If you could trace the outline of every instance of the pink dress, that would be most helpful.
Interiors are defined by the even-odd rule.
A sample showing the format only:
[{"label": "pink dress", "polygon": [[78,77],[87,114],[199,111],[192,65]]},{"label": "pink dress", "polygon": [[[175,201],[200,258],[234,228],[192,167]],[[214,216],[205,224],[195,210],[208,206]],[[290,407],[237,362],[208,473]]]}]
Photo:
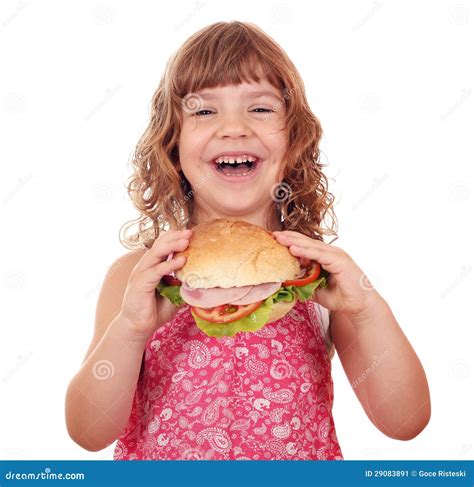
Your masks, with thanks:
[{"label": "pink dress", "polygon": [[215,338],[207,336],[197,328],[187,305],[180,309],[173,319],[155,332],[148,341],[127,427],[116,443],[114,454],[114,460],[183,460],[196,459],[227,460],[343,460],[332,417],[333,385],[331,374],[331,363],[324,344],[314,302],[298,302],[286,316],[265,326],[257,332],[241,332],[232,337]]}]

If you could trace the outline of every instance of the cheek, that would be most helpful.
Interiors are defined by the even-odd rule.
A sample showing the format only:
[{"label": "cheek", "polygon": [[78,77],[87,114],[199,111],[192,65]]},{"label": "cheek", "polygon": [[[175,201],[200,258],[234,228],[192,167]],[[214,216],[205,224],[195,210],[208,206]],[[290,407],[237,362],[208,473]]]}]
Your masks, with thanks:
[{"label": "cheek", "polygon": [[272,158],[280,163],[284,157],[287,150],[288,146],[287,136],[285,132],[281,131],[277,131],[268,135],[264,141],[265,144],[270,152],[275,156]]},{"label": "cheek", "polygon": [[277,151],[278,156],[275,162],[277,166],[276,170],[277,176],[277,180],[280,181],[283,179],[284,174],[287,163],[287,161],[285,158],[286,149],[286,145],[283,145],[278,148],[278,153]]},{"label": "cheek", "polygon": [[183,127],[179,140],[179,146],[178,150],[181,166],[190,169],[195,168],[199,162],[205,147],[205,138],[196,134],[197,131],[187,127]]},{"label": "cheek", "polygon": [[183,126],[179,137],[180,143],[186,147],[187,152],[196,153],[204,148],[212,136],[212,128],[206,124],[197,122],[194,120],[187,120]]}]

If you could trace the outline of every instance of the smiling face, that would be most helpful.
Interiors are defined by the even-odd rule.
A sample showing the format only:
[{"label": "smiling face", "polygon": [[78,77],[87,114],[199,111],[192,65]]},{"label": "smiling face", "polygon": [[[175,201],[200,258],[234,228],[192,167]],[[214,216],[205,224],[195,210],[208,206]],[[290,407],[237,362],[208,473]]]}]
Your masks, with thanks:
[{"label": "smiling face", "polygon": [[[179,140],[179,158],[181,169],[192,186],[196,219],[196,223],[205,216],[241,218],[251,222],[265,226],[265,214],[274,204],[272,198],[275,184],[282,180],[285,165],[284,156],[287,149],[287,135],[284,129],[285,107],[284,100],[280,92],[267,81],[249,83],[204,89],[193,95],[193,102],[197,102],[193,110],[183,103],[182,116],[182,128]],[[237,154],[246,154],[258,159],[251,166],[250,172],[247,164],[241,164],[230,167],[223,165],[219,166],[213,161],[217,156],[228,152],[234,153],[232,157],[227,157],[226,161],[239,162],[246,158],[238,158]]]}]

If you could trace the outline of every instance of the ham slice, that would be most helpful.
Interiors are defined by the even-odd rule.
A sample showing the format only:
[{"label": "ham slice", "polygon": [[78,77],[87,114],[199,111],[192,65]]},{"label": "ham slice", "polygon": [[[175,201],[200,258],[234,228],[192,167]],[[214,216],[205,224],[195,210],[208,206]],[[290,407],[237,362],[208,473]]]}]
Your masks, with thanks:
[{"label": "ham slice", "polygon": [[230,304],[243,305],[253,303],[264,300],[275,292],[281,287],[281,283],[267,283],[259,285],[227,288],[212,288],[206,289],[190,288],[183,282],[180,289],[181,296],[185,302],[192,306],[204,308],[210,308],[226,304]]},{"label": "ham slice", "polygon": [[205,308],[210,308],[226,304],[239,299],[246,295],[250,291],[253,286],[249,286],[226,288],[211,288],[207,289],[193,288],[188,287],[183,281],[180,289],[180,293],[184,301],[190,305]]},{"label": "ham slice", "polygon": [[241,298],[230,302],[230,304],[240,305],[244,305],[253,303],[264,300],[270,296],[278,290],[281,286],[280,281],[275,283],[267,283],[259,285],[252,286],[252,289],[245,295]]}]

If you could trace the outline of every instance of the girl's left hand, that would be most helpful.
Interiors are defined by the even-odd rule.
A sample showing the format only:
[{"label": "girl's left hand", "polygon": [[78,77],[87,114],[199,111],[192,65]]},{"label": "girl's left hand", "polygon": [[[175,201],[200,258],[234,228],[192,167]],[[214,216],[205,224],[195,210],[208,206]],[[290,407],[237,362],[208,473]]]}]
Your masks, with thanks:
[{"label": "girl's left hand", "polygon": [[288,230],[279,232],[271,232],[278,242],[288,247],[291,254],[297,257],[302,257],[317,261],[323,268],[331,274],[327,280],[328,284],[327,288],[316,288],[314,298],[319,304],[334,312],[340,311],[353,315],[363,314],[370,306],[376,292],[363,272],[346,252],[338,247],[330,245],[297,232]]}]

